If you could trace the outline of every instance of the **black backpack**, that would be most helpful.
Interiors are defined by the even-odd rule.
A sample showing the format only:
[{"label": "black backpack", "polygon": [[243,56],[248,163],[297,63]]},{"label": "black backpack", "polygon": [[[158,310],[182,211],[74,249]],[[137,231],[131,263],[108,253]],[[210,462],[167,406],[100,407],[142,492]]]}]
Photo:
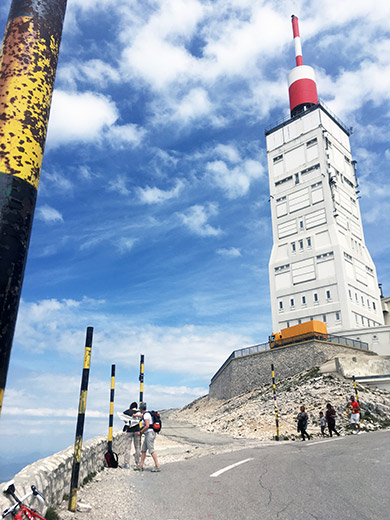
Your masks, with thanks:
[{"label": "black backpack", "polygon": [[160,433],[162,426],[162,421],[159,412],[155,411],[150,411],[150,415],[151,415],[153,421],[152,428],[156,433]]},{"label": "black backpack", "polygon": [[118,466],[118,455],[114,452],[111,450],[110,450],[105,453],[105,459],[108,467],[115,468],[119,467]]}]

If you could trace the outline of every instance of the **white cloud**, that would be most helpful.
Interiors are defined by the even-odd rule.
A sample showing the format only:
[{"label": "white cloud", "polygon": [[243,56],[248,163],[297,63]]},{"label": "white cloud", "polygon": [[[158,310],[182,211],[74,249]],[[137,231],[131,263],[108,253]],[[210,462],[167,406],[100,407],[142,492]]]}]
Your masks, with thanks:
[{"label": "white cloud", "polygon": [[244,161],[240,165],[233,168],[229,168],[226,163],[220,160],[209,162],[206,165],[206,171],[211,181],[223,190],[228,198],[233,199],[244,195],[248,193],[252,181],[261,178],[264,174],[264,168],[260,162],[249,159]]},{"label": "white cloud", "polygon": [[207,91],[202,88],[194,88],[176,105],[176,113],[174,114],[173,119],[177,119],[186,123],[187,123],[191,120],[207,115],[212,111],[212,105],[209,100]]},{"label": "white cloud", "polygon": [[76,89],[78,82],[91,83],[100,87],[104,87],[110,83],[117,83],[120,79],[120,75],[117,69],[99,59],[92,59],[85,62],[74,62],[66,64],[58,68],[56,80],[69,88]]},{"label": "white cloud", "polygon": [[217,253],[220,255],[234,258],[237,257],[242,257],[240,249],[235,247],[231,247],[229,248],[222,248],[217,250]]},{"label": "white cloud", "polygon": [[52,108],[48,131],[48,144],[54,146],[64,143],[83,141],[88,142],[92,142],[100,138],[101,134],[105,129],[114,125],[118,118],[118,112],[116,106],[111,100],[104,96],[90,92],[78,93],[72,93],[58,90],[54,90]]},{"label": "white cloud", "polygon": [[119,241],[118,246],[120,252],[124,253],[132,250],[135,243],[136,243],[137,239],[133,238],[122,237]]},{"label": "white cloud", "polygon": [[161,3],[160,8],[152,15],[144,26],[139,29],[133,40],[132,37],[135,27],[122,34],[122,39],[129,37],[132,41],[122,54],[122,67],[124,74],[132,74],[143,79],[156,89],[162,89],[180,77],[184,79],[193,68],[196,60],[185,48],[183,44],[189,39],[203,15],[204,9],[201,3],[194,0],[168,0]]},{"label": "white cloud", "polygon": [[116,177],[118,178],[112,180],[108,183],[108,187],[109,191],[112,191],[118,193],[122,195],[127,196],[130,194],[130,190],[128,189],[126,185],[127,181],[125,177],[121,176]]},{"label": "white cloud", "polygon": [[218,213],[218,209],[216,204],[211,204],[211,203],[205,206],[195,205],[190,208],[184,213],[177,213],[182,223],[190,229],[194,233],[201,236],[219,236],[222,232],[220,228],[216,228],[207,223],[208,219]]},{"label": "white cloud", "polygon": [[175,187],[170,190],[164,190],[154,187],[138,188],[138,195],[141,202],[146,204],[150,204],[161,203],[174,198],[178,197],[182,190],[184,186],[183,181],[178,180]]},{"label": "white cloud", "polygon": [[63,218],[60,212],[54,208],[47,205],[44,205],[37,208],[37,218],[43,221],[48,223],[59,222],[63,222]]},{"label": "white cloud", "polygon": [[215,148],[214,150],[215,154],[222,158],[223,159],[227,160],[230,162],[234,163],[238,163],[241,159],[240,155],[236,147],[237,146],[235,146],[231,144],[227,145],[223,144],[218,144]]},{"label": "white cloud", "polygon": [[[123,367],[137,367],[139,362],[138,351],[142,351],[148,359],[148,367],[150,371],[163,371],[167,373],[185,373],[187,378],[211,377],[232,350],[251,342],[251,338],[216,328],[190,325],[180,327],[158,326],[133,324],[128,316],[108,314],[105,302],[85,298],[79,301],[53,299],[34,302],[21,301],[15,337],[15,348],[40,355],[44,353],[66,355],[71,360],[73,355],[79,355],[85,340],[85,324],[93,323],[94,328],[93,349],[94,363],[103,364],[113,360],[113,351],[116,363]],[[132,355],[129,355],[129,345],[133,345]]]},{"label": "white cloud", "polygon": [[139,146],[143,139],[146,133],[145,129],[141,128],[137,125],[133,124],[127,124],[125,125],[116,125],[109,127],[106,133],[106,136],[114,148],[117,148],[126,145],[131,145],[135,147]]}]

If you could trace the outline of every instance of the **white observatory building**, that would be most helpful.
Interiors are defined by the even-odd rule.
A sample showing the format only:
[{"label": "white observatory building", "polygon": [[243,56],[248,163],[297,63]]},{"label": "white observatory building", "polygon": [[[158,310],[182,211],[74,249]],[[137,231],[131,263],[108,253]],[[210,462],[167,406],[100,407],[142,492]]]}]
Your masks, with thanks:
[{"label": "white observatory building", "polygon": [[273,237],[273,246],[269,264],[269,272],[273,328],[275,332],[308,320],[318,320],[326,322],[329,332],[337,333],[345,330],[384,326],[376,269],[365,243],[358,197],[358,184],[356,176],[356,163],[352,158],[349,138],[350,132],[318,99],[314,73],[312,68],[303,64],[298,24],[298,19],[293,15],[292,20],[296,59],[296,66],[288,75],[291,118],[266,131]]}]

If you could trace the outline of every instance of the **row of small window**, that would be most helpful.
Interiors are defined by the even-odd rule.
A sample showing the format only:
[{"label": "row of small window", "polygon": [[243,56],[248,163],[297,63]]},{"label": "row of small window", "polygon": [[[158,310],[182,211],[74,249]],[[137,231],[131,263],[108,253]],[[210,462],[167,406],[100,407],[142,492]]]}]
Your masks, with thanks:
[{"label": "row of small window", "polygon": [[[300,174],[303,175],[320,168],[320,164],[316,164],[301,171]],[[276,182],[275,181],[275,186],[278,186],[287,182],[293,179],[293,175],[290,175],[286,177]],[[300,180],[299,173],[295,173],[294,176],[294,180],[295,184],[299,184]]]},{"label": "row of small window", "polygon": [[[325,148],[327,149],[332,148],[332,143],[326,136],[325,141]],[[345,162],[346,161],[349,165],[351,162],[351,161],[348,157],[344,155]],[[354,162],[353,160],[352,162]]]},{"label": "row of small window", "polygon": [[[355,303],[360,304],[360,302],[363,307],[368,306],[366,307],[370,309],[371,308],[371,304],[369,298],[365,298],[365,297],[361,295],[359,300],[359,296],[357,292],[354,293],[355,299]],[[350,300],[353,301],[352,289],[348,289],[350,290],[348,291]],[[376,310],[376,305],[375,301],[372,301],[372,308],[375,312]]]},{"label": "row of small window", "polygon": [[[338,311],[335,312],[335,318],[337,322],[341,321],[341,313]],[[328,315],[327,314],[323,314],[321,320],[325,323],[327,323],[328,319]],[[305,317],[302,321],[302,319],[298,319],[297,322],[297,324],[301,324],[303,322],[308,321]],[[287,321],[286,323],[286,327],[290,327],[290,321]],[[313,321],[315,317],[311,316],[309,318],[310,321]],[[316,316],[316,320],[320,318]]]},{"label": "row of small window", "polygon": [[355,321],[357,325],[362,325],[370,327],[373,326],[379,326],[380,324],[361,315],[355,314]]},{"label": "row of small window", "polygon": [[[345,252],[344,253],[344,257],[348,259],[351,263],[353,260],[352,256]],[[372,268],[366,265],[365,267],[367,272],[370,274],[373,274],[374,272]]]},{"label": "row of small window", "polygon": [[[317,144],[317,138],[313,138],[306,143],[306,147],[308,148]],[[281,154],[273,158],[273,162],[274,164],[283,160],[283,154]]]},{"label": "row of small window", "polygon": [[[318,305],[319,301],[319,296],[317,292],[313,293],[313,303]],[[306,307],[307,303],[307,299],[306,295],[302,295],[301,298],[301,305]],[[332,301],[331,292],[332,291],[328,290],[326,292],[326,298],[327,302],[328,302]],[[294,309],[295,307],[295,298],[290,298],[290,309]],[[283,311],[284,309],[284,303],[281,299],[279,302],[279,311]]]},{"label": "row of small window", "polygon": [[[297,250],[302,251],[304,250],[304,241],[305,240],[301,239],[296,242],[292,242],[291,245],[291,250],[294,254]],[[307,248],[311,248],[312,246],[312,241],[311,237],[307,237],[306,240],[306,246]]]}]

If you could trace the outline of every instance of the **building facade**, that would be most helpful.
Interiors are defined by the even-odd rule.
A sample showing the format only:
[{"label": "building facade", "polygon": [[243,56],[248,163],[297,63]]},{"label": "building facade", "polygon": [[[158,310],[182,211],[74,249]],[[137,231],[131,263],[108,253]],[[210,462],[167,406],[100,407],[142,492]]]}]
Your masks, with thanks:
[{"label": "building facade", "polygon": [[375,267],[365,243],[359,204],[356,164],[351,155],[350,132],[317,98],[314,74],[311,68],[302,65],[302,60],[297,19],[293,17],[294,36],[297,65],[289,74],[291,118],[266,132],[273,238],[273,246],[269,264],[270,287],[273,327],[274,332],[312,319],[326,322],[329,332],[380,326],[384,324],[380,294]]}]

